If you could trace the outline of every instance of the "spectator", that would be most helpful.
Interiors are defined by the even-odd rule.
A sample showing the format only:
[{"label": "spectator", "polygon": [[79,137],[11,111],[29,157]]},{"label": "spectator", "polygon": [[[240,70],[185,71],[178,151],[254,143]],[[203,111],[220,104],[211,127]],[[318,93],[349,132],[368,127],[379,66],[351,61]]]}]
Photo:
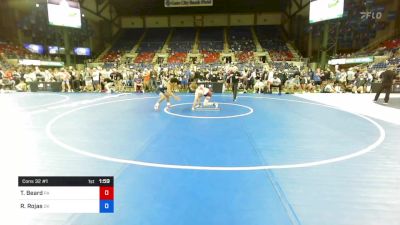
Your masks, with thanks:
[{"label": "spectator", "polygon": [[144,93],[143,86],[143,81],[141,77],[137,74],[134,77],[134,91],[138,93]]},{"label": "spectator", "polygon": [[325,86],[323,90],[323,93],[335,93],[335,91],[334,82],[330,81],[325,85]]},{"label": "spectator", "polygon": [[347,73],[347,84],[353,84],[356,78],[355,76],[356,74],[353,70],[353,68],[350,68]]},{"label": "spectator", "polygon": [[61,69],[60,73],[59,74],[60,79],[61,77],[62,85],[62,92],[71,92],[70,82],[71,76],[65,69]]},{"label": "spectator", "polygon": [[364,77],[363,74],[361,74],[357,75],[357,76],[353,82],[352,92],[355,93],[363,93],[364,91],[364,86],[366,82]]},{"label": "spectator", "polygon": [[274,75],[272,83],[270,87],[269,93],[272,94],[272,88],[274,87],[278,87],[279,93],[280,96],[281,94],[282,86],[282,82],[280,78],[276,75]]},{"label": "spectator", "polygon": [[317,72],[312,72],[312,79],[318,90],[320,89],[320,86],[322,82],[321,77],[321,71],[319,67],[316,71]]},{"label": "spectator", "polygon": [[28,91],[28,89],[27,84],[26,84],[24,79],[21,79],[19,83],[15,86],[16,91],[19,92],[24,92]]},{"label": "spectator", "polygon": [[364,92],[368,93],[371,93],[371,88],[373,79],[373,75],[372,74],[367,72],[366,75],[367,73],[366,82],[366,91]]},{"label": "spectator", "polygon": [[259,75],[258,74],[255,78],[254,91],[254,93],[261,93],[264,89],[265,86]]},{"label": "spectator", "polygon": [[300,89],[301,87],[300,83],[300,79],[299,75],[295,75],[297,76],[291,78],[285,82],[285,87],[287,91],[287,93],[292,94],[296,93],[294,92]]}]

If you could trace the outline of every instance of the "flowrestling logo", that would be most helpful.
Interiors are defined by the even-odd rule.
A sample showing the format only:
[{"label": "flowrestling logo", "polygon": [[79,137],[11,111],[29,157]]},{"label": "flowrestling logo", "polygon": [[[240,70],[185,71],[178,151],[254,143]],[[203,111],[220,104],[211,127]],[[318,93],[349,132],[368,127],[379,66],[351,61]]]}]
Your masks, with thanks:
[{"label": "flowrestling logo", "polygon": [[360,12],[361,16],[362,21],[363,20],[367,20],[371,19],[374,20],[378,20],[382,19],[383,15],[382,12],[365,11],[364,12]]}]

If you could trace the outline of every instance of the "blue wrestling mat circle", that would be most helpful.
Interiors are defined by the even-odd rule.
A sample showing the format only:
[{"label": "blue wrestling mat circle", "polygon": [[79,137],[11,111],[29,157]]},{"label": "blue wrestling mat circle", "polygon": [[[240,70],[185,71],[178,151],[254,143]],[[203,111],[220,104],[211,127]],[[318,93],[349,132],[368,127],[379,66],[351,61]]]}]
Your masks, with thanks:
[{"label": "blue wrestling mat circle", "polygon": [[254,110],[250,107],[243,105],[231,103],[219,103],[220,110],[195,111],[191,110],[192,103],[181,103],[179,104],[171,105],[171,108],[164,108],[164,112],[170,115],[186,118],[201,119],[227,119],[240,117],[247,116],[253,113]]},{"label": "blue wrestling mat circle", "polygon": [[[170,112],[186,116],[202,114],[206,116],[220,117],[235,116],[248,113],[252,116],[243,116],[227,120],[185,119],[152,110],[156,97],[146,97],[125,98],[84,106],[67,111],[55,117],[47,124],[46,133],[51,140],[65,149],[83,155],[103,160],[136,165],[163,168],[199,170],[255,170],[308,167],[347,160],[369,152],[381,143],[385,136],[384,130],[375,122],[366,117],[319,104],[287,98],[277,98],[246,96],[239,99],[240,105],[231,103],[227,96],[215,96],[215,101],[221,104],[221,110],[209,112],[192,112],[190,103],[177,104],[172,107]],[[190,102],[193,96],[182,96],[182,102]],[[113,117],[112,124],[108,121]]]}]

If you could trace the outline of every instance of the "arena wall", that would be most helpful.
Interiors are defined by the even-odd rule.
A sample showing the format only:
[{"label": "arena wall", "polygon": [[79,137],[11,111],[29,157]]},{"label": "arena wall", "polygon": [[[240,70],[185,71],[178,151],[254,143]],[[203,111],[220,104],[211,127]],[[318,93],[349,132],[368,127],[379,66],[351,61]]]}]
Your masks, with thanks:
[{"label": "arena wall", "polygon": [[191,15],[181,15],[159,16],[146,16],[142,17],[136,16],[126,16],[121,18],[121,24],[122,28],[143,28],[166,27],[202,27],[225,26],[241,26],[264,25],[281,25],[282,21],[282,13],[256,13],[258,14],[249,13],[247,14],[213,14]]}]

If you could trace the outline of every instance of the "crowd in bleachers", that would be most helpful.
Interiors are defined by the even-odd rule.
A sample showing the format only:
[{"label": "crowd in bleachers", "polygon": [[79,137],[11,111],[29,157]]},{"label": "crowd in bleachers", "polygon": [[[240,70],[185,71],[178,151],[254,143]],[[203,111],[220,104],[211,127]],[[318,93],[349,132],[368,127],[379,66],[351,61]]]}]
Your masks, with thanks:
[{"label": "crowd in bleachers", "polygon": [[[219,82],[224,83],[227,90],[229,90],[231,82],[228,78],[232,71],[239,71],[241,75],[240,87],[243,92],[266,93],[271,93],[274,86],[279,88],[279,92],[293,93],[314,92],[337,93],[349,92],[358,93],[370,93],[372,84],[380,81],[380,75],[383,70],[372,65],[345,69],[334,68],[324,70],[318,69],[314,71],[305,67],[298,67],[286,62],[267,65],[254,63],[230,64],[169,64],[165,65],[151,64],[133,64],[128,67],[124,66],[108,68],[99,67],[82,70],[77,70],[73,68],[47,69],[28,67],[22,67],[0,68],[0,86],[1,90],[22,91],[29,91],[33,84],[40,82],[57,82],[63,85],[61,91],[68,92],[125,92],[129,91],[140,92],[151,92],[156,90],[158,81],[165,76],[175,80],[178,84],[174,91],[186,91],[190,90],[190,85],[200,81],[205,82]],[[391,66],[398,66],[399,60],[389,62]]]},{"label": "crowd in bleachers", "polygon": [[[218,60],[220,52],[213,50],[209,52],[203,50],[204,62],[190,63],[183,63],[187,53],[183,52],[173,52],[167,64],[151,63],[156,52],[141,52],[133,64],[106,64],[101,68],[88,68],[82,71],[71,68],[65,69],[49,69],[15,66],[7,65],[5,54],[21,54],[26,53],[24,49],[4,43],[0,44],[0,89],[5,90],[28,91],[31,84],[37,82],[60,82],[68,80],[69,85],[64,85],[62,91],[101,91],[105,92],[120,91],[154,91],[157,83],[161,76],[168,76],[177,80],[180,85],[176,87],[176,91],[187,91],[192,81],[224,82],[229,91],[229,82],[227,78],[233,67],[240,71],[242,75],[240,86],[244,92],[262,92],[267,93],[271,91],[271,87],[276,86],[277,81],[280,80],[279,90],[289,93],[300,92],[344,92],[363,93],[371,91],[371,87],[374,82],[379,82],[381,72],[392,67],[397,67],[397,72],[400,72],[400,52],[397,45],[397,41],[388,41],[383,44],[390,55],[389,59],[385,61],[348,69],[332,69],[311,71],[306,66],[298,67],[288,62],[273,62],[268,65],[251,61],[239,60],[236,64],[223,63]],[[166,38],[166,31],[161,39]],[[251,50],[247,54],[252,54]]]},{"label": "crowd in bleachers", "polygon": [[[187,63],[187,55],[193,49],[196,31],[194,28],[178,28],[174,30],[168,49],[169,57],[167,61],[159,64],[153,62],[156,53],[161,50],[171,30],[166,28],[161,28],[144,30],[140,29],[125,30],[102,60],[106,62],[102,68],[89,68],[83,71],[72,69],[46,69],[26,67],[14,67],[7,64],[7,57],[29,58],[29,53],[26,49],[7,43],[0,43],[0,86],[2,90],[7,89],[20,91],[29,90],[30,84],[37,81],[60,82],[66,79],[70,85],[64,85],[63,91],[125,91],[129,90],[138,91],[154,91],[160,76],[170,76],[181,84],[177,89],[186,91],[190,82],[197,81],[224,82],[228,88],[230,82],[227,78],[233,66],[242,73],[241,88],[246,92],[269,92],[273,81],[281,80],[280,88],[288,93],[299,92],[341,92],[352,91],[356,93],[363,92],[370,92],[371,84],[379,80],[379,74],[390,67],[399,65],[400,61],[400,39],[385,41],[379,49],[384,49],[385,54],[391,53],[389,59],[385,61],[347,70],[342,69],[320,70],[312,71],[303,66],[299,68],[292,63],[288,63],[293,57],[282,37],[279,28],[274,26],[257,26],[255,31],[262,48],[268,52],[274,62],[266,66],[253,60],[256,47],[249,27],[231,27],[228,31],[228,46],[235,55],[237,63],[233,64],[220,61],[220,56],[224,49],[224,27],[213,27],[203,28],[199,30],[198,46],[203,58],[202,61]],[[138,55],[133,62],[119,63],[123,54],[131,51],[146,31],[146,33],[137,50]],[[353,57],[353,54],[346,54],[345,57]],[[21,88],[19,84],[26,85],[26,88]]]}]

